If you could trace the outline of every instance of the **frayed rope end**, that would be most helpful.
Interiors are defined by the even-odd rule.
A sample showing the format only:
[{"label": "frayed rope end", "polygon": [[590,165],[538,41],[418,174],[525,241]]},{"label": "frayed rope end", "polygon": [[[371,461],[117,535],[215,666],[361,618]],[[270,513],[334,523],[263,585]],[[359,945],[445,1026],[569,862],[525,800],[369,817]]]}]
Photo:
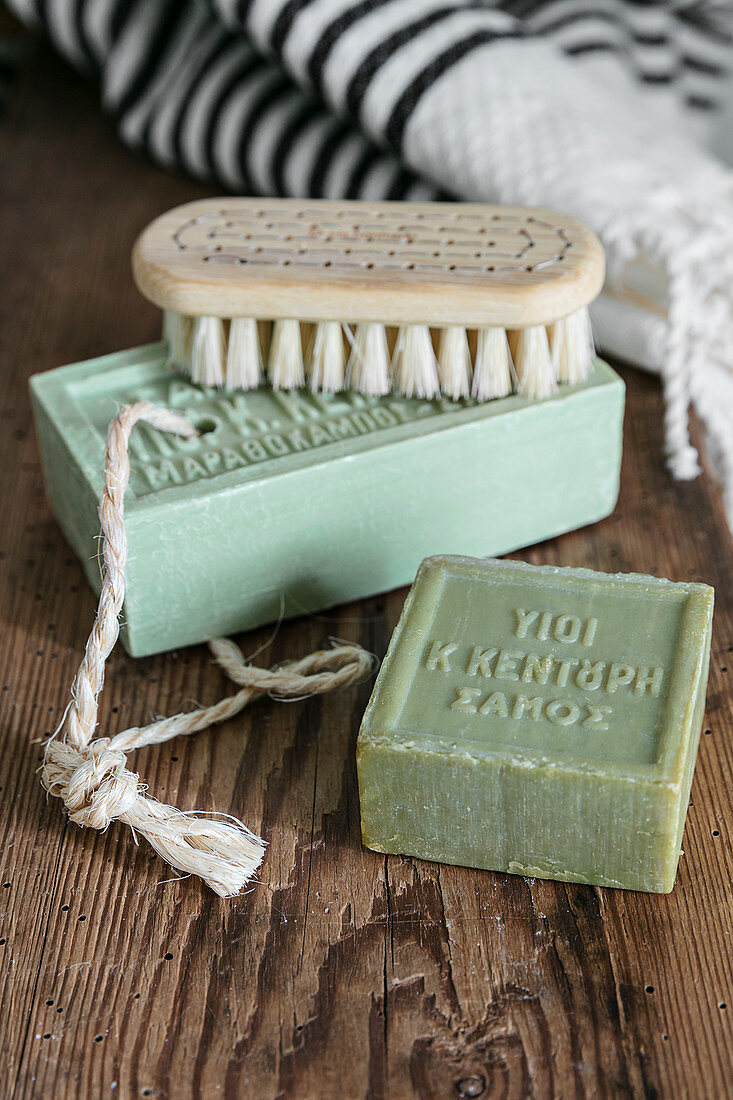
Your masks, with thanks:
[{"label": "frayed rope end", "polygon": [[141,833],[155,850],[168,864],[184,873],[198,876],[221,898],[237,897],[253,879],[264,858],[266,843],[235,818],[229,820],[207,819],[194,814],[184,813],[145,799],[140,807],[153,817],[154,821],[141,823],[137,814],[134,822],[127,817],[126,821]]},{"label": "frayed rope end", "polygon": [[126,754],[110,747],[109,739],[99,738],[82,751],[53,738],[47,742],[41,774],[43,784],[47,791],[63,800],[70,819],[80,826],[105,830],[114,819],[128,824],[136,835],[140,833],[169,865],[187,874],[197,875],[221,897],[237,896],[254,876],[264,857],[266,843],[235,817],[211,816],[198,812],[183,812],[145,796],[137,775],[126,768]]}]

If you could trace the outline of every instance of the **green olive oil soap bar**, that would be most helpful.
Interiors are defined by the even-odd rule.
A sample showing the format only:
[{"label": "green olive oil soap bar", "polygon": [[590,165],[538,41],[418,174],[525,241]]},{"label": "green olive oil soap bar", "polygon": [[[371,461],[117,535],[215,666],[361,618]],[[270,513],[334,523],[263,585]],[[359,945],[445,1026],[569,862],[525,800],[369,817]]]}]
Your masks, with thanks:
[{"label": "green olive oil soap bar", "polygon": [[588,379],[539,402],[516,396],[484,403],[410,399],[393,394],[373,399],[351,391],[332,395],[276,391],[266,386],[245,393],[200,387],[166,369],[164,345],[157,344],[34,376],[31,387],[48,496],[62,529],[84,565],[90,583],[99,590],[97,505],[103,486],[104,443],[107,426],[122,404],[147,399],[178,411],[199,425],[201,437],[186,441],[139,424],[130,439],[131,478],[125,501],[129,553],[121,638],[131,655],[140,656],[251,628],[287,615],[311,612],[411,582],[423,557],[448,548],[471,554],[500,554],[596,520],[612,511],[619,491],[624,385],[607,365],[597,360]]},{"label": "green olive oil soap bar", "polygon": [[677,583],[636,574],[608,575],[588,570],[451,556],[429,558],[421,565],[380,672],[358,736],[358,767],[363,840],[372,850],[531,876],[666,893],[674,884],[704,710],[712,625],[713,589],[700,583]]}]

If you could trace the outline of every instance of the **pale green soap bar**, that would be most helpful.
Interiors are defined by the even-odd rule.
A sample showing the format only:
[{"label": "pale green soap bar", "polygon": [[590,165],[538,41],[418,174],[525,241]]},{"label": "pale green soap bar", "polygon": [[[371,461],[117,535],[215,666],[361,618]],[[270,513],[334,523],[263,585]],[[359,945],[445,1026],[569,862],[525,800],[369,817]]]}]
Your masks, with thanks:
[{"label": "pale green soap bar", "polygon": [[635,574],[606,575],[588,570],[446,556],[423,562],[395,631],[362,724],[357,747],[363,842],[375,850],[524,875],[659,892],[673,889],[705,704],[714,592],[705,584],[673,582]]},{"label": "pale green soap bar", "polygon": [[165,369],[163,345],[153,345],[34,376],[31,385],[49,500],[66,536],[81,559],[91,585],[99,589],[97,505],[101,490],[106,426],[122,404],[145,398],[182,412],[205,430],[200,438],[185,442],[140,424],[131,437],[131,482],[126,498],[126,523],[130,547],[122,638],[131,655],[144,655],[255,627],[278,618],[283,597],[286,616],[318,610],[410,582],[424,556],[446,550],[475,554],[503,553],[607,516],[617,500],[625,387],[608,366],[598,361],[589,380],[541,403],[515,397],[483,404],[367,397],[349,392],[332,396],[275,392],[266,387],[245,394],[198,387]]}]

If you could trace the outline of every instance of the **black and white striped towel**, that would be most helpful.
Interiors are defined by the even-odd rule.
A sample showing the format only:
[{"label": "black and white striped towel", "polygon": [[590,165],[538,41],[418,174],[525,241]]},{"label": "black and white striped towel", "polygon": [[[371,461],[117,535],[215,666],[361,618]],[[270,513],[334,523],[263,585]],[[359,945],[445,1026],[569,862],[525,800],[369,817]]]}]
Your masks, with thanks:
[{"label": "black and white striped towel", "polygon": [[24,21],[41,26],[69,61],[99,79],[104,106],[115,115],[121,136],[158,160],[236,192],[311,196],[409,199],[443,197],[550,205],[582,217],[602,236],[609,259],[608,285],[593,314],[602,347],[662,374],[666,398],[666,444],[670,467],[678,477],[692,478],[699,467],[687,433],[691,401],[706,425],[708,452],[723,481],[729,519],[733,527],[733,171],[733,3],[729,0],[153,0],[9,0]]}]

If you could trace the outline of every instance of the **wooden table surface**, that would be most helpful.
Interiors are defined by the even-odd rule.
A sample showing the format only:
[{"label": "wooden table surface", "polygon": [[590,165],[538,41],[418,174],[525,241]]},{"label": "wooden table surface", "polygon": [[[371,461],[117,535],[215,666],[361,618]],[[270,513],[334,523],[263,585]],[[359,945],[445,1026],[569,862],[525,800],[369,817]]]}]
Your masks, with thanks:
[{"label": "wooden table surface", "polygon": [[[339,695],[285,705],[265,700],[218,730],[138,753],[135,764],[156,795],[185,807],[217,807],[242,817],[270,842],[261,884],[240,900],[221,901],[193,880],[160,884],[172,875],[146,845],[135,847],[128,829],[113,825],[103,836],[67,822],[58,800],[45,798],[37,777],[41,741],[57,725],[92,620],[95,601],[45,502],[25,382],[31,373],[152,340],[159,320],[132,287],[127,256],[135,234],[154,214],[212,190],[166,174],[122,147],[96,107],[96,92],[42,50],[25,64],[0,127],[0,251],[5,286],[0,297],[0,360],[5,397],[0,414],[0,784],[0,981],[3,1096],[68,1098],[187,1097],[321,1098],[600,1097],[724,1098],[733,1096],[733,1013],[731,807],[733,644],[732,547],[713,480],[674,485],[661,462],[660,391],[656,381],[629,370],[623,487],[617,511],[609,520],[526,551],[529,560],[708,581],[718,592],[707,712],[675,891],[662,897],[546,882],[378,855],[361,848],[353,748],[370,684]],[[118,650],[110,661],[101,727],[116,730],[196,700],[213,701],[228,687],[202,646],[184,652],[134,661]],[[358,640],[382,656],[406,594],[399,591],[284,626],[260,660],[270,662],[309,651],[333,634]],[[265,629],[244,640],[249,653],[269,636]]]}]

